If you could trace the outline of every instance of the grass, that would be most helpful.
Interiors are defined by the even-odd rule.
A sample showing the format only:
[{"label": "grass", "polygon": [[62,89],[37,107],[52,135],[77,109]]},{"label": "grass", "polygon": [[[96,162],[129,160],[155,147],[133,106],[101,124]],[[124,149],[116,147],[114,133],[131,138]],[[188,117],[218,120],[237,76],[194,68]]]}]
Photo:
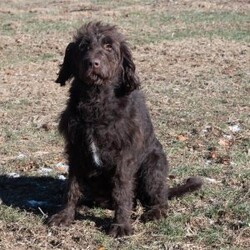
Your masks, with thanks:
[{"label": "grass", "polygon": [[[138,31],[137,36],[131,38],[136,41],[135,42],[140,44],[170,40],[181,40],[192,37],[206,37],[210,39],[218,37],[230,40],[243,41],[249,42],[250,37],[249,30],[249,22],[250,20],[249,15],[243,13],[223,11],[209,12],[192,11],[168,12],[164,11],[148,13],[146,15],[141,11],[129,13],[127,24],[130,25],[138,24],[134,26]],[[145,29],[139,25],[142,21],[145,24]]]},{"label": "grass", "polygon": [[[66,3],[48,0],[42,1],[3,1],[0,5],[0,53],[1,57],[0,74],[0,215],[0,249],[134,249],[248,249],[250,245],[249,160],[250,136],[249,117],[249,43],[250,39],[249,26],[249,5],[241,1],[216,2],[212,1],[145,1],[141,0],[111,1],[70,1]],[[67,228],[49,228],[43,223],[46,217],[60,207],[65,181],[58,179],[60,175],[68,175],[56,167],[58,163],[66,161],[63,154],[63,142],[57,131],[58,116],[65,105],[68,87],[62,88],[54,83],[66,46],[70,41],[75,29],[84,22],[92,20],[100,20],[116,24],[129,39],[137,68],[157,135],[168,155],[171,168],[170,173],[170,187],[177,184],[190,175],[201,175],[204,179],[204,187],[201,191],[170,202],[168,217],[157,222],[140,223],[142,209],[139,205],[133,220],[134,236],[116,240],[107,236],[106,231],[113,215],[112,211],[97,208],[88,210],[80,208],[74,224]],[[26,204],[28,200],[46,201],[47,205],[32,207]],[[20,178],[12,178],[5,175],[14,172],[20,174]],[[237,132],[230,131],[230,125],[236,125],[241,129]],[[43,168],[51,169],[51,172],[41,172]],[[24,154],[25,158],[19,158],[20,154]]]}]

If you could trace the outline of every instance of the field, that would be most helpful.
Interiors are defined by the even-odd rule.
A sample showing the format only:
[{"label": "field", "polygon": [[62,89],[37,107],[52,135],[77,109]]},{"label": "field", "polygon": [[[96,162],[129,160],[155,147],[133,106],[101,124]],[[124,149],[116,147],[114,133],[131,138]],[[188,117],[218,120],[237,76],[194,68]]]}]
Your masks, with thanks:
[{"label": "field", "polygon": [[[250,60],[250,2],[246,0],[204,0],[168,0],[118,0],[42,0],[1,0],[0,7],[0,206],[0,249],[94,249],[98,250],[119,249],[128,250],[151,249],[250,249]],[[188,176],[199,175],[204,179],[204,186],[202,190],[191,195],[170,201],[168,217],[159,221],[143,224],[140,220],[142,209],[140,205],[133,216],[134,236],[118,239],[111,238],[105,233],[112,218],[113,211],[96,208],[92,209],[80,208],[74,224],[67,228],[49,228],[44,224],[45,218],[60,207],[67,176],[63,151],[63,141],[57,130],[58,116],[65,106],[69,86],[61,87],[54,82],[67,45],[71,40],[76,29],[84,23],[93,20],[99,20],[117,25],[129,41],[156,132],[167,154],[171,167],[169,182],[171,186],[179,183]]]}]

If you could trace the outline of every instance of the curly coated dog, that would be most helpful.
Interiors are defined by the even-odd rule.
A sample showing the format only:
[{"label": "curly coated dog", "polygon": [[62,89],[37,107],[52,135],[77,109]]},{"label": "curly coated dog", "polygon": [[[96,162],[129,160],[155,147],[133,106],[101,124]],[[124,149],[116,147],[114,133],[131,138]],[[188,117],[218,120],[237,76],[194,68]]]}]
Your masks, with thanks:
[{"label": "curly coated dog", "polygon": [[115,237],[122,237],[132,233],[130,217],[137,200],[141,203],[145,210],[142,219],[147,220],[158,219],[165,216],[169,198],[199,189],[203,183],[199,177],[191,177],[182,185],[169,189],[167,184],[168,164],[162,146],[156,137],[143,95],[140,90],[140,81],[135,71],[135,67],[130,50],[122,34],[117,31],[116,27],[98,22],[90,22],[79,29],[72,42],[67,46],[63,63],[60,69],[58,78],[55,82],[65,85],[66,81],[72,80],[69,99],[66,108],[61,115],[59,126],[60,133],[64,136],[69,165],[69,174],[67,200],[64,209],[51,217],[48,222],[51,225],[67,225],[73,221],[78,201],[87,192],[94,205],[115,210],[114,220],[110,227],[109,234]]}]

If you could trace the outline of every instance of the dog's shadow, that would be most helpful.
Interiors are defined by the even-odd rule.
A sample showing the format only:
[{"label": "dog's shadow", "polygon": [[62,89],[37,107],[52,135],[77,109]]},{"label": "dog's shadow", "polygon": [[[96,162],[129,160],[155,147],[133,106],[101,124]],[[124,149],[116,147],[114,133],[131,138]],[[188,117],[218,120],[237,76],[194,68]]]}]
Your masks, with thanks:
[{"label": "dog's shadow", "polygon": [[[23,176],[16,178],[11,177],[4,175],[0,175],[0,200],[1,204],[34,213],[35,214],[45,216],[49,216],[55,213],[60,210],[63,206],[64,194],[66,190],[67,181],[58,179],[52,177],[44,176],[40,177],[32,176]],[[75,216],[77,220],[89,220],[94,222],[99,229],[103,231],[107,231],[108,226],[111,222],[111,218],[100,218],[95,216],[91,213],[87,212],[88,213],[79,213]],[[82,200],[81,205],[86,209],[92,208],[91,204],[86,201]]]}]

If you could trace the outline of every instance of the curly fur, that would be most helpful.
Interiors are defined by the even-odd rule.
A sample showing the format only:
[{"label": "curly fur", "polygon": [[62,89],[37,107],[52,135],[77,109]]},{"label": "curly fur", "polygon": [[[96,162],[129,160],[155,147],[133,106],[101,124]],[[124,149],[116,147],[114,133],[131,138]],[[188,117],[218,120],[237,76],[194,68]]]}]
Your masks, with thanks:
[{"label": "curly fur", "polygon": [[143,217],[145,220],[152,219],[158,219],[166,215],[166,210],[168,206],[167,200],[171,198],[200,188],[202,182],[196,177],[190,178],[186,183],[178,187],[168,189],[166,178],[168,174],[168,163],[161,144],[156,138],[143,95],[139,88],[140,82],[135,70],[135,65],[129,48],[123,37],[114,26],[91,22],[80,28],[73,40],[67,47],[63,63],[56,82],[63,85],[72,78],[69,98],[66,109],[62,112],[59,128],[60,133],[64,136],[66,144],[66,152],[69,163],[69,183],[65,208],[50,218],[49,225],[67,225],[74,219],[76,206],[81,196],[88,192],[94,205],[114,209],[115,217],[110,229],[110,234],[116,237],[132,234],[130,217],[133,207],[138,199],[145,208]]}]

